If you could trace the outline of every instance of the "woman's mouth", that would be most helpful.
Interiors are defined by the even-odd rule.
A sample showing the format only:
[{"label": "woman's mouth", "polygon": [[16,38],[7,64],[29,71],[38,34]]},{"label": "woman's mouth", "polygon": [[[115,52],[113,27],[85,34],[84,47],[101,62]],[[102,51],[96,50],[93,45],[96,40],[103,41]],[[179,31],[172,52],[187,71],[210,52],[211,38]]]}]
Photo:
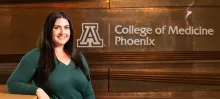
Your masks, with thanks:
[{"label": "woman's mouth", "polygon": [[64,39],[68,36],[57,36],[59,40],[60,39]]}]

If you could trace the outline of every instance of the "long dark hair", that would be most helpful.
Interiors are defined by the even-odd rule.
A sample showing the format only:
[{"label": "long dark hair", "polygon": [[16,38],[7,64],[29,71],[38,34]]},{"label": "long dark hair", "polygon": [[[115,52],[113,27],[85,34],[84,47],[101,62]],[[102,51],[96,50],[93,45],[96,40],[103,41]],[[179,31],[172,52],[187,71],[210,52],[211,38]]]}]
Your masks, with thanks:
[{"label": "long dark hair", "polygon": [[52,12],[47,18],[45,22],[43,31],[38,41],[37,45],[40,49],[39,68],[37,74],[37,79],[42,83],[43,83],[48,80],[50,74],[55,68],[55,58],[54,47],[52,39],[52,30],[57,19],[60,18],[64,18],[68,20],[70,27],[70,37],[68,41],[64,46],[64,50],[67,55],[69,55],[74,62],[76,66],[80,68],[87,78],[89,81],[90,79],[89,74],[82,62],[81,58],[80,53],[74,46],[73,35],[73,25],[69,16],[64,12]]}]

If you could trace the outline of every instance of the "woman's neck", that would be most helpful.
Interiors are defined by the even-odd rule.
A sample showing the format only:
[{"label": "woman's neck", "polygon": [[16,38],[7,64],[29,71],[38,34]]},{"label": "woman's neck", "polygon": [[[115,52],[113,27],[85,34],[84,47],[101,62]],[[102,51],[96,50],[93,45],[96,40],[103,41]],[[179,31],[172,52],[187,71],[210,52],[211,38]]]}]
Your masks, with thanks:
[{"label": "woman's neck", "polygon": [[64,52],[64,46],[58,46],[54,47],[55,54],[56,53],[60,53]]}]

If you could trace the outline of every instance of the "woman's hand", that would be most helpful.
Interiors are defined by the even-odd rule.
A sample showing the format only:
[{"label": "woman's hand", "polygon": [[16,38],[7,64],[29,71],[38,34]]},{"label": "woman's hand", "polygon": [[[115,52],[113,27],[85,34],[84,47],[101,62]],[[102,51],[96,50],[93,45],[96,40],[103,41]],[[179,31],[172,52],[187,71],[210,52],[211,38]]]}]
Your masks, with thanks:
[{"label": "woman's hand", "polygon": [[36,92],[37,98],[40,99],[50,99],[50,98],[43,89],[39,88],[38,88]]}]

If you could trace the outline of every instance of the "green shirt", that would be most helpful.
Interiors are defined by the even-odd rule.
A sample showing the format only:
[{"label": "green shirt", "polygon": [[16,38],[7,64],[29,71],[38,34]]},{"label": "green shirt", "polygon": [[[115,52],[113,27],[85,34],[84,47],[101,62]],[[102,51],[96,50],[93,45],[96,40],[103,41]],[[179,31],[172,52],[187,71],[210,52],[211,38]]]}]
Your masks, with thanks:
[{"label": "green shirt", "polygon": [[[41,85],[36,82],[38,82],[34,75],[38,67],[39,67],[38,62],[40,54],[40,50],[41,49],[37,48],[32,50],[25,55],[23,57],[15,70],[10,77],[7,82],[7,90],[9,93],[18,94],[27,94],[36,95],[36,89],[40,87],[45,90],[50,97],[52,99],[95,99],[94,93],[92,88],[91,81],[88,81],[86,77],[79,67],[77,69],[73,61],[71,61],[67,66],[63,63],[56,59],[55,60],[56,65],[55,68],[50,74],[48,81],[46,81],[44,85]],[[88,65],[83,55],[81,55],[81,58],[87,70],[89,71]],[[31,82],[32,80],[33,85],[28,84],[30,80]]]}]

